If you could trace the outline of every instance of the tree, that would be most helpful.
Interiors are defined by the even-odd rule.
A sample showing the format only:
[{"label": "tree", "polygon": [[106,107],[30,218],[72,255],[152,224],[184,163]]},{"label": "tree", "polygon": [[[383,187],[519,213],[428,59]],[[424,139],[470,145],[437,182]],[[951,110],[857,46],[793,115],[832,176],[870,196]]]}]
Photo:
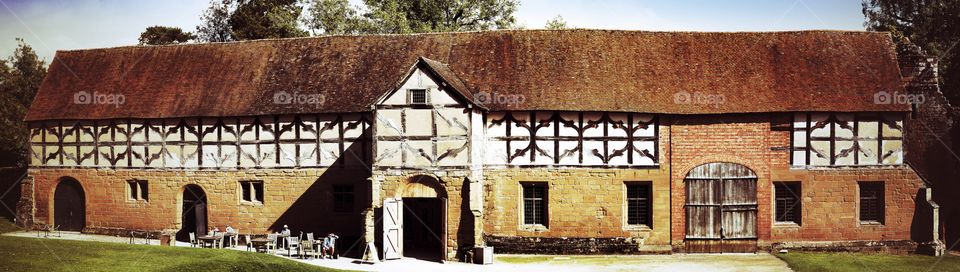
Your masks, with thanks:
[{"label": "tree", "polygon": [[232,13],[235,8],[236,3],[232,0],[211,0],[210,6],[201,16],[202,24],[196,27],[196,39],[201,42],[224,42],[231,41],[231,29],[229,20]]},{"label": "tree", "polygon": [[563,18],[562,16],[558,15],[552,19],[548,20],[545,26],[546,29],[555,30],[563,29],[567,29],[569,27],[568,26],[566,22]]},{"label": "tree", "polygon": [[231,29],[231,37],[235,40],[244,40],[278,38],[299,37],[306,36],[306,32],[299,28],[298,22],[302,8],[297,4],[299,0],[246,0],[240,2],[236,9],[229,17],[229,25]]},{"label": "tree", "polygon": [[306,26],[310,29],[313,35],[325,35],[354,34],[368,32],[363,30],[373,27],[365,20],[357,15],[356,9],[350,6],[348,0],[308,0],[308,6],[307,13],[303,21]]},{"label": "tree", "polygon": [[23,39],[17,38],[18,46],[13,55],[6,60],[0,60],[0,104],[4,105],[0,109],[0,127],[5,128],[0,131],[0,165],[22,167],[27,165],[28,148],[27,144],[29,131],[24,120],[27,110],[41,83],[46,74],[46,63],[38,57],[35,52]]},{"label": "tree", "polygon": [[191,32],[184,32],[181,28],[175,27],[157,26],[153,26],[147,28],[140,36],[139,41],[141,45],[161,45],[183,43],[197,38]]},{"label": "tree", "polygon": [[942,90],[952,105],[960,105],[960,65],[954,66],[954,62],[960,64],[960,44],[960,1],[954,0],[930,0],[926,1],[906,0],[863,0],[862,5],[862,11],[866,18],[865,26],[868,30],[881,31],[890,31],[895,39],[906,38],[918,45],[933,57],[939,58],[940,81]]},{"label": "tree", "polygon": [[[351,7],[346,0],[312,0],[308,13],[306,25],[315,33],[328,34],[353,33],[409,33],[465,31],[512,28],[515,23],[514,13],[519,3],[515,0],[365,0],[363,7]],[[361,15],[357,10],[366,10]]]}]

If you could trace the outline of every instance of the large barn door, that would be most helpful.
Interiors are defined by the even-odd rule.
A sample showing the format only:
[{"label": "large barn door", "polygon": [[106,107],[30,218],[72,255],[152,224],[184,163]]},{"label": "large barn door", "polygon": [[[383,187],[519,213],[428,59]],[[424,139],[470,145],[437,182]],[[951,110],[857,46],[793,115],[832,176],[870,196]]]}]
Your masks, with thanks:
[{"label": "large barn door", "polygon": [[715,253],[726,252],[756,252],[756,224],[757,218],[756,177],[751,170],[741,165],[726,163],[712,163],[699,166],[691,171],[685,179],[686,187],[686,220],[687,224],[685,244],[687,252]]},{"label": "large barn door", "polygon": [[383,205],[383,216],[382,220],[383,228],[383,240],[384,260],[399,259],[402,257],[403,245],[403,232],[402,228],[403,222],[403,201],[400,199],[389,198],[384,200]]}]

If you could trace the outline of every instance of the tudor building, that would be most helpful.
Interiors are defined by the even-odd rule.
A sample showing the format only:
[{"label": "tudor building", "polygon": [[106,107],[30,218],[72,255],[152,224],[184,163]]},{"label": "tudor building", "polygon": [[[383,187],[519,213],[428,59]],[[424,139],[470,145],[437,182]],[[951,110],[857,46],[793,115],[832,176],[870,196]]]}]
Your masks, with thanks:
[{"label": "tudor building", "polygon": [[877,99],[877,95],[910,93],[901,74],[894,45],[887,33],[820,31],[760,33],[682,33],[592,30],[536,31],[531,30],[405,35],[339,36],[210,44],[110,48],[58,52],[27,117],[31,130],[31,165],[18,210],[22,223],[95,233],[117,233],[129,230],[187,233],[230,224],[243,233],[265,233],[289,224],[295,232],[337,232],[347,239],[341,247],[361,252],[365,242],[375,242],[385,260],[403,256],[449,260],[476,246],[495,246],[498,252],[634,253],[639,252],[751,252],[763,248],[878,244],[893,247],[916,247],[916,242],[936,241],[935,212],[924,198],[930,188],[911,166],[911,119],[917,112],[910,105]]}]

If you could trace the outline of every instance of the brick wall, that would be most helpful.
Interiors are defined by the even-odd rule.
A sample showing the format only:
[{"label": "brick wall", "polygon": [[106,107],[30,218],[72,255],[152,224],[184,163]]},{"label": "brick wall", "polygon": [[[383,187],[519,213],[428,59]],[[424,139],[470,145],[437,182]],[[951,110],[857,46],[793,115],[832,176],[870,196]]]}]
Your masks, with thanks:
[{"label": "brick wall", "polygon": [[[672,244],[681,250],[686,229],[685,202],[685,186],[683,179],[691,168],[707,162],[730,162],[745,165],[754,171],[758,177],[758,242],[761,248],[780,241],[846,241],[869,240],[910,240],[913,233],[926,231],[915,226],[915,201],[923,182],[908,166],[873,168],[852,167],[840,168],[791,169],[788,148],[790,143],[789,116],[781,114],[757,114],[753,115],[734,115],[700,116],[696,118],[677,118],[670,121],[670,129],[662,131],[670,138],[666,152],[673,166],[672,177]],[[797,181],[801,183],[802,199],[802,222],[800,226],[784,226],[773,224],[773,185],[774,181]],[[859,206],[858,181],[883,181],[885,185],[885,224],[877,226],[860,224],[857,211]]]},{"label": "brick wall", "polygon": [[[23,194],[34,193],[35,205],[33,216],[36,224],[51,224],[53,220],[53,195],[58,182],[65,177],[76,179],[83,186],[86,202],[86,232],[103,233],[120,233],[124,230],[144,230],[148,231],[177,230],[181,228],[181,215],[184,186],[194,184],[201,186],[206,193],[207,201],[208,226],[222,229],[229,224],[243,233],[261,234],[280,230],[285,223],[297,234],[301,231],[318,233],[337,232],[342,237],[361,237],[363,228],[361,212],[370,205],[363,191],[369,191],[366,180],[369,175],[368,171],[339,168],[322,169],[211,171],[71,169],[30,169],[29,173],[33,180],[32,186],[24,186]],[[336,213],[332,211],[332,184],[355,184],[355,204],[353,213]],[[262,205],[241,204],[238,182],[243,180],[258,180],[264,182],[264,201]],[[128,200],[127,180],[132,179],[146,180],[149,184],[149,202]]]}]

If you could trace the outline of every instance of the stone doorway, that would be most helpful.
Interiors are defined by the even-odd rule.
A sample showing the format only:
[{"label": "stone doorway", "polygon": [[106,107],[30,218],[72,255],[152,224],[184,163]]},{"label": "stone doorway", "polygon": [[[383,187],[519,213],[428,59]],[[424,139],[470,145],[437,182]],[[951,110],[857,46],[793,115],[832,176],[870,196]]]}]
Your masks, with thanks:
[{"label": "stone doorway", "polygon": [[191,184],[184,187],[182,198],[181,217],[181,229],[177,234],[177,240],[184,241],[189,241],[189,233],[193,232],[197,237],[202,236],[207,234],[207,199],[204,191],[199,185]]},{"label": "stone doorway", "polygon": [[85,226],[85,196],[83,188],[78,181],[72,178],[65,178],[60,181],[55,190],[54,197],[54,218],[53,223],[58,229],[66,231],[82,231]]}]

